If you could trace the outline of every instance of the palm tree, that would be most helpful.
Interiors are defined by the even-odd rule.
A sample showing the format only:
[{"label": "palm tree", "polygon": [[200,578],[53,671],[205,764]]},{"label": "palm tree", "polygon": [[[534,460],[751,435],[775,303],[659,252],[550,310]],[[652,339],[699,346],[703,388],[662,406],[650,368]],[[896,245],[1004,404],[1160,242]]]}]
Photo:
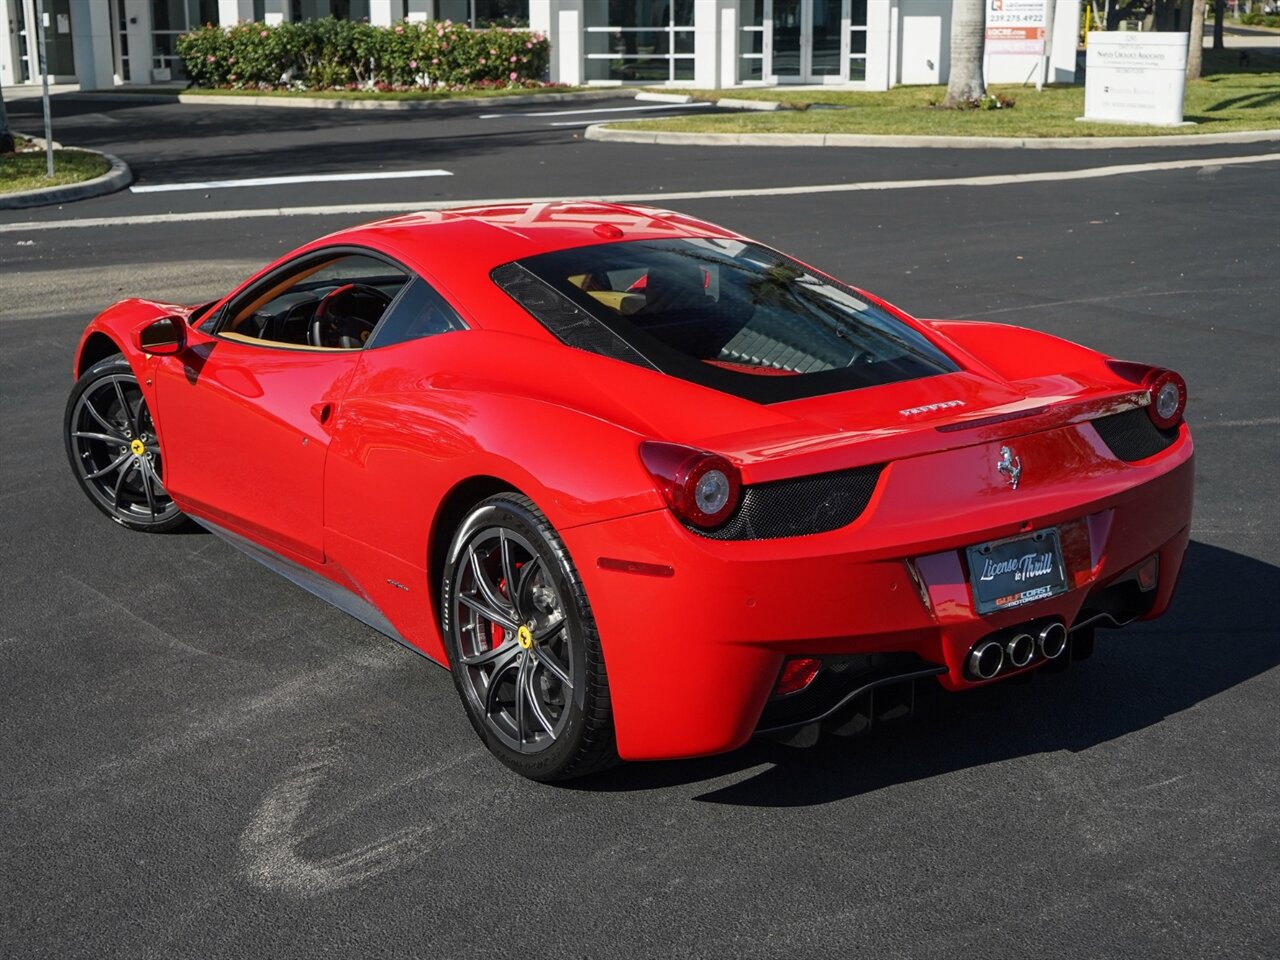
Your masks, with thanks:
[{"label": "palm tree", "polygon": [[1200,79],[1202,71],[1203,32],[1206,8],[1206,0],[1194,0],[1192,7],[1191,18],[1189,29],[1189,44],[1186,76],[1188,80]]},{"label": "palm tree", "polygon": [[950,69],[947,93],[942,106],[951,108],[968,99],[982,97],[986,92],[983,76],[983,59],[985,40],[985,12],[983,0],[952,0],[952,15],[950,45]]},{"label": "palm tree", "polygon": [[8,124],[4,101],[2,88],[0,88],[0,154],[9,153],[14,151],[15,145],[14,137]]}]

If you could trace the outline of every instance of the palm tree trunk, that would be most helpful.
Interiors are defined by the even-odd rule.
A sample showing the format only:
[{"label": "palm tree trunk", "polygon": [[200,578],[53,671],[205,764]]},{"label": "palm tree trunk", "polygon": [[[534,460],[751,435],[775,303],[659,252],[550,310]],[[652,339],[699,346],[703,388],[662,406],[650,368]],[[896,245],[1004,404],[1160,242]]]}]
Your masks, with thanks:
[{"label": "palm tree trunk", "polygon": [[1201,78],[1203,58],[1203,33],[1205,14],[1206,0],[1194,0],[1192,7],[1189,29],[1189,44],[1186,74],[1187,80],[1196,80]]},{"label": "palm tree trunk", "polygon": [[985,10],[983,0],[952,0],[952,15],[950,45],[950,69],[947,93],[942,105],[946,107],[954,107],[964,100],[983,96],[986,91],[983,75],[983,57],[985,42]]}]

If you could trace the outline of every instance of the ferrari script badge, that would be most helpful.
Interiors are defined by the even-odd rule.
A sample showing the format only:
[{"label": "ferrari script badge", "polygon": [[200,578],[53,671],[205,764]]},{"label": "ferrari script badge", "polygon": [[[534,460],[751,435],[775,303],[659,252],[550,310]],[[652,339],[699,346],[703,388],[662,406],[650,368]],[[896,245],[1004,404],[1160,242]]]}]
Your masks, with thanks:
[{"label": "ferrari script badge", "polygon": [[1019,484],[1022,471],[1022,466],[1019,458],[1014,455],[1010,447],[1002,446],[1000,450],[1000,458],[997,464],[998,471],[1006,477],[1011,487],[1016,490]]}]

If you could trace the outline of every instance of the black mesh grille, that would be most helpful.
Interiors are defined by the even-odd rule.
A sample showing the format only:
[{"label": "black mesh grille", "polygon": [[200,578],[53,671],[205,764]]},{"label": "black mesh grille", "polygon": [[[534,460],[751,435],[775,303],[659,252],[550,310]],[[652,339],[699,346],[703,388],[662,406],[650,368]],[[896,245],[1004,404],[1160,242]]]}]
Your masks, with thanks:
[{"label": "black mesh grille", "polygon": [[1090,421],[1114,456],[1128,462],[1138,461],[1154,455],[1168,448],[1178,437],[1178,427],[1163,430],[1155,426],[1144,408],[1137,408]]},{"label": "black mesh grille", "polygon": [[491,279],[563,343],[569,346],[652,369],[653,365],[621,338],[568,299],[518,264],[510,263],[494,269],[491,273]]},{"label": "black mesh grille", "polygon": [[690,530],[705,537],[720,540],[769,539],[814,534],[834,530],[853,522],[867,506],[880,476],[882,464],[842,471],[750,485],[744,488],[743,498],[737,510],[725,524],[713,530],[703,530],[689,525]]},{"label": "black mesh grille", "polygon": [[942,670],[911,652],[848,655],[823,658],[822,669],[810,685],[803,691],[768,701],[756,728],[761,731],[779,729],[810,722],[824,715],[851,693],[861,687],[872,685],[931,668]]}]

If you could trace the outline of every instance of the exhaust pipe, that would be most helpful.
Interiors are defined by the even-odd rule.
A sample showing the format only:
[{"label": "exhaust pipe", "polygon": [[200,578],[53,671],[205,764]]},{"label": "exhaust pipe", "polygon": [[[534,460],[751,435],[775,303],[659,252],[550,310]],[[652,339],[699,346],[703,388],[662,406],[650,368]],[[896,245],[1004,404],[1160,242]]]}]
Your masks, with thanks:
[{"label": "exhaust pipe", "polygon": [[971,674],[982,680],[988,680],[994,678],[1004,664],[1004,650],[999,642],[989,640],[975,645],[970,651],[968,659],[968,667]]},{"label": "exhaust pipe", "polygon": [[1034,657],[1036,649],[1036,640],[1030,633],[1019,633],[1007,641],[1005,648],[1010,664],[1016,668],[1026,667]]},{"label": "exhaust pipe", "polygon": [[1047,660],[1057,659],[1066,649],[1068,638],[1066,627],[1060,622],[1055,621],[1042,628],[1037,639],[1037,645],[1042,656]]}]

